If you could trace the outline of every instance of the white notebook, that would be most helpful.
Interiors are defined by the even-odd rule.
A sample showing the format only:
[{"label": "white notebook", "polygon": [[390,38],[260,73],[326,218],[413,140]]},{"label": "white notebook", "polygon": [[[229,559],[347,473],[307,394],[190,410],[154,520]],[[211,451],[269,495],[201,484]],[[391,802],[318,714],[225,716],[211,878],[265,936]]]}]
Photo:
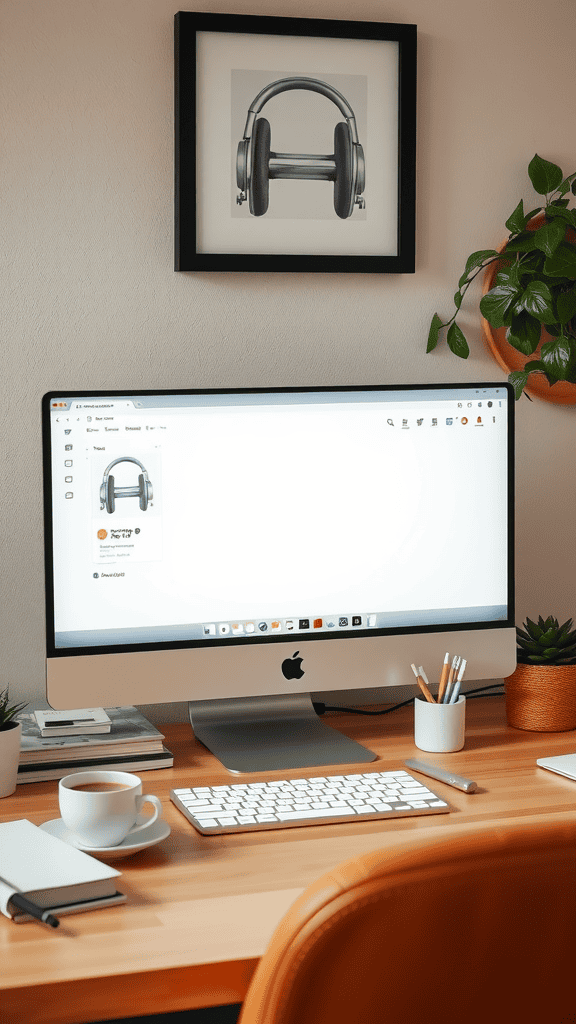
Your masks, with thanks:
[{"label": "white notebook", "polygon": [[537,765],[544,768],[562,775],[571,779],[576,780],[576,753],[571,754],[562,755],[545,758],[541,758],[537,760]]},{"label": "white notebook", "polygon": [[26,819],[0,823],[0,909],[6,916],[20,919],[21,915],[12,912],[12,907],[8,908],[9,896],[17,890],[43,909],[73,910],[125,901],[125,897],[116,891],[116,880],[120,872],[44,831]]}]

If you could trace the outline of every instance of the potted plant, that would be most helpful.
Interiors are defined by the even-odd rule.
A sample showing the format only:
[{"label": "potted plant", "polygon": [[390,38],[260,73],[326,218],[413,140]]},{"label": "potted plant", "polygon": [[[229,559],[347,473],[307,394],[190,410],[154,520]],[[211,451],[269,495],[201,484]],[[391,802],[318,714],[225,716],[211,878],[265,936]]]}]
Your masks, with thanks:
[{"label": "potted plant", "polygon": [[576,729],[576,632],[571,618],[560,626],[556,617],[548,616],[545,620],[540,616],[536,623],[527,617],[523,630],[517,626],[517,667],[513,674],[505,679],[507,721],[510,726],[530,731],[553,732]]},{"label": "potted plant", "polygon": [[21,723],[14,718],[25,706],[27,702],[9,705],[9,698],[8,687],[0,695],[0,798],[10,795],[15,791],[19,761],[21,738]]},{"label": "potted plant", "polygon": [[490,348],[502,367],[510,371],[509,378],[518,400],[530,381],[528,390],[552,401],[576,403],[576,254],[576,209],[570,206],[572,196],[576,194],[576,171],[566,177],[559,167],[536,154],[529,164],[528,173],[536,193],[544,198],[537,207],[525,214],[522,198],[506,222],[509,235],[498,249],[484,249],[471,253],[454,295],[455,313],[445,322],[435,312],[429,331],[427,351],[432,351],[437,345],[441,331],[447,327],[447,343],[453,353],[462,358],[468,358],[469,347],[465,336],[456,320],[468,288],[481,271],[485,273],[486,285],[480,305],[486,335]]}]

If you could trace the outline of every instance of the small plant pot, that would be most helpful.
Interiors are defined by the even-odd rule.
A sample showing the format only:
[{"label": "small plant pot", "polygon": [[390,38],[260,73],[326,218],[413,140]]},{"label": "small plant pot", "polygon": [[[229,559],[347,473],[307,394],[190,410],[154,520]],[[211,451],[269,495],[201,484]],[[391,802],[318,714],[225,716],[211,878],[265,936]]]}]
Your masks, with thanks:
[{"label": "small plant pot", "polygon": [[10,796],[16,789],[21,743],[21,722],[11,721],[6,729],[0,730],[0,797]]},{"label": "small plant pot", "polygon": [[576,665],[542,665],[518,664],[513,674],[505,679],[506,711],[508,724],[512,727],[529,731],[544,732],[560,732],[576,729]]},{"label": "small plant pot", "polygon": [[[482,324],[486,342],[491,353],[502,369],[508,374],[513,371],[523,370],[528,361],[539,359],[542,344],[551,341],[552,337],[543,326],[540,342],[534,354],[524,355],[509,344],[506,337],[507,327],[495,328],[483,317]],[[557,381],[552,387],[542,373],[536,373],[529,376],[527,385],[524,390],[528,394],[552,403],[566,405],[576,405],[576,384],[565,381]],[[495,286],[498,272],[502,265],[497,261],[488,265],[484,275],[483,296]],[[545,215],[542,213],[533,218],[527,225],[527,230],[536,230],[545,224]],[[566,238],[571,241],[576,241],[576,234],[572,228],[568,228]],[[503,253],[506,249],[508,238],[498,246],[496,251]]]}]

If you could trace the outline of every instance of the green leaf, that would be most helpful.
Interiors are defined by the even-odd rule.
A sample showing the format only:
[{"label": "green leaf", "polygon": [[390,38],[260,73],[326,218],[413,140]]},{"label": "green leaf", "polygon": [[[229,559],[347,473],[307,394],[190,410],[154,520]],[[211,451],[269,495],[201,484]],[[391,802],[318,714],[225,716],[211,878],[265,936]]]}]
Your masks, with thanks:
[{"label": "green leaf", "polygon": [[457,324],[454,321],[447,332],[447,342],[450,349],[454,354],[462,358],[467,358],[469,354],[469,347],[464,334]]},{"label": "green leaf", "polygon": [[471,254],[468,258],[465,268],[465,274],[467,275],[474,269],[481,266],[488,259],[495,258],[501,255],[495,250],[480,250]]},{"label": "green leaf", "polygon": [[540,340],[541,334],[541,323],[535,318],[525,311],[523,311],[517,316],[513,317],[511,325],[506,334],[507,341],[518,351],[525,355],[531,355],[536,349]]},{"label": "green leaf", "polygon": [[571,173],[573,174],[568,175],[558,188],[560,195],[563,196],[570,190],[571,185],[573,185],[576,180],[576,172]]},{"label": "green leaf", "polygon": [[496,284],[508,286],[516,290],[520,289],[522,275],[524,271],[524,269],[520,263],[515,262],[509,266],[503,267],[498,273],[496,279]]},{"label": "green leaf", "polygon": [[510,232],[515,234],[523,231],[526,223],[523,206],[523,200],[521,199],[519,203],[511,215],[505,223],[506,226]]},{"label": "green leaf", "polygon": [[560,218],[552,220],[545,224],[535,232],[534,239],[535,246],[545,252],[547,256],[551,256],[555,251],[560,243],[564,240],[566,229],[565,222]]},{"label": "green leaf", "polygon": [[576,281],[576,246],[566,242],[562,242],[558,247],[552,256],[547,257],[544,266],[544,272],[551,277],[565,277]]},{"label": "green leaf", "polygon": [[533,250],[535,247],[534,239],[535,233],[534,231],[526,231],[514,237],[514,238],[507,242],[506,249],[507,253],[522,252],[527,252]]},{"label": "green leaf", "polygon": [[[561,220],[566,224],[572,226],[576,226],[575,210],[571,209],[567,209],[562,206],[558,206],[554,204],[546,209],[549,211],[549,216],[557,220]],[[569,203],[569,199],[561,202]]]},{"label": "green leaf", "polygon": [[566,380],[573,367],[576,353],[570,339],[562,336],[543,345],[541,349],[541,360],[544,364],[546,368],[546,372],[557,380]]},{"label": "green leaf", "polygon": [[455,294],[454,297],[454,303],[457,309],[460,309],[463,300],[463,296],[459,289]]},{"label": "green leaf", "polygon": [[549,288],[543,281],[533,280],[527,286],[519,301],[519,305],[529,313],[536,317],[541,323],[548,324],[552,324],[556,322],[556,315],[553,306],[553,302],[552,295]]},{"label": "green leaf", "polygon": [[440,329],[444,326],[440,318],[436,312],[433,316],[429,331],[426,353],[431,352],[436,346],[438,342],[439,334]]},{"label": "green leaf", "polygon": [[[527,630],[531,637],[535,640],[539,640],[541,636],[541,627],[536,624],[528,616],[525,623]],[[540,616],[540,621],[543,626],[543,621]]]},{"label": "green leaf", "polygon": [[528,173],[533,186],[537,193],[543,195],[551,192],[557,189],[561,184],[563,180],[563,175],[561,169],[556,165],[542,158],[536,153],[528,166]]},{"label": "green leaf", "polygon": [[567,323],[573,318],[576,313],[576,286],[568,291],[561,292],[557,297],[556,304],[559,322],[563,325]]},{"label": "green leaf", "polygon": [[509,285],[498,285],[483,296],[480,302],[480,311],[485,318],[492,326],[497,328],[508,324],[512,321],[508,317],[509,311],[518,294],[518,290],[514,287]]},{"label": "green leaf", "polygon": [[515,371],[510,373],[508,379],[514,390],[515,396],[515,401],[519,400],[527,383],[528,377],[528,373],[524,371]]}]

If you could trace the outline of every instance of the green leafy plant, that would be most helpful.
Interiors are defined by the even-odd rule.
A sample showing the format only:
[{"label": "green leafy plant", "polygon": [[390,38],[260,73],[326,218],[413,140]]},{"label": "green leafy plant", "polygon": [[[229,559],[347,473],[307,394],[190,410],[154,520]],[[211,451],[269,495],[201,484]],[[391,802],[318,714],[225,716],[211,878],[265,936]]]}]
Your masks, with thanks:
[{"label": "green leafy plant", "polygon": [[[529,164],[528,173],[534,189],[545,201],[525,214],[522,198],[506,222],[506,227],[510,233],[503,253],[488,249],[473,252],[468,259],[454,296],[455,312],[445,323],[435,312],[429,330],[427,353],[435,349],[442,329],[447,328],[447,343],[453,353],[463,359],[469,356],[469,345],[456,319],[469,286],[480,272],[496,261],[500,263],[494,286],[480,300],[480,312],[494,328],[507,327],[506,338],[510,345],[527,357],[537,350],[543,326],[552,339],[541,346],[539,358],[526,363],[523,370],[514,371],[509,376],[516,399],[520,397],[531,373],[543,374],[551,386],[560,381],[576,382],[576,243],[567,236],[568,229],[576,229],[576,208],[570,206],[572,195],[576,195],[576,171],[565,177],[560,167],[535,155]],[[535,230],[528,230],[528,224],[539,214],[543,214],[543,224]]]},{"label": "green leafy plant", "polygon": [[572,630],[573,622],[571,618],[560,626],[557,619],[551,616],[544,620],[540,615],[537,623],[527,617],[523,629],[516,627],[517,641],[517,662],[524,664],[536,664],[559,665],[572,664],[576,663],[576,631]]},{"label": "green leafy plant", "polygon": [[9,698],[8,687],[0,693],[0,731],[4,731],[11,727],[14,718],[23,708],[27,706],[27,701],[19,704],[9,705]]}]

